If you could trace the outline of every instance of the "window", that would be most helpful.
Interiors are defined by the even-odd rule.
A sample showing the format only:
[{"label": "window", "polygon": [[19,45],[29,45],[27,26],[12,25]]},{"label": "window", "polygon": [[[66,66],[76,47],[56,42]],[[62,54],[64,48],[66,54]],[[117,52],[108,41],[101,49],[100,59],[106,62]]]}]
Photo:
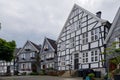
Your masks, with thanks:
[{"label": "window", "polygon": [[60,46],[60,50],[62,50],[66,49],[65,42],[62,42]]},{"label": "window", "polygon": [[30,55],[31,58],[35,58],[35,52],[31,52]]},{"label": "window", "polygon": [[99,28],[92,30],[91,33],[91,41],[95,41],[98,40],[99,36]]},{"label": "window", "polygon": [[44,51],[47,51],[48,49],[48,44],[45,44],[44,47]]},{"label": "window", "polygon": [[70,31],[71,33],[75,31],[75,28],[74,23],[70,25]]},{"label": "window", "polygon": [[74,53],[74,58],[78,58],[79,56],[79,54],[77,52],[75,55]]},{"label": "window", "polygon": [[25,53],[22,53],[21,56],[22,59],[25,59]]},{"label": "window", "polygon": [[64,66],[66,61],[65,62],[66,57],[61,57],[61,65]]},{"label": "window", "polygon": [[41,60],[44,60],[44,55],[42,55],[41,58]]},{"label": "window", "polygon": [[31,69],[31,63],[28,63],[28,69]]},{"label": "window", "polygon": [[25,68],[25,64],[21,64],[21,69],[24,70]]},{"label": "window", "polygon": [[54,58],[54,53],[51,53],[51,57]]},{"label": "window", "polygon": [[65,62],[61,62],[61,65],[64,66],[65,64]]},{"label": "window", "polygon": [[77,30],[81,28],[81,20],[80,20],[76,22],[75,23],[75,30]]},{"label": "window", "polygon": [[88,53],[86,52],[87,53],[83,53],[83,63],[87,63],[88,61]]},{"label": "window", "polygon": [[116,44],[116,48],[120,48],[120,36],[119,38],[115,38],[115,42],[119,42]]},{"label": "window", "polygon": [[91,62],[97,62],[98,60],[98,51],[97,50],[93,50],[92,52],[91,50]]},{"label": "window", "polygon": [[75,37],[72,37],[70,40],[69,44],[70,48],[71,48],[75,47]]},{"label": "window", "polygon": [[86,32],[87,33],[83,33],[82,38],[82,43],[84,44],[88,43],[88,33]]}]

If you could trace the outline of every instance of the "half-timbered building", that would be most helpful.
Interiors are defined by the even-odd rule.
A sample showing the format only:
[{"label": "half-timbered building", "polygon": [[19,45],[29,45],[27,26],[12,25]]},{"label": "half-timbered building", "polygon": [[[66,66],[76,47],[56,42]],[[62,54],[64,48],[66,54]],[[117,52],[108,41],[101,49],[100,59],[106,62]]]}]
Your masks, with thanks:
[{"label": "half-timbered building", "polygon": [[101,61],[104,59],[104,55],[100,53],[103,51],[104,51],[104,41],[108,33],[110,27],[110,23],[108,21],[101,19],[101,12],[99,12],[95,15],[88,11],[75,4],[72,9],[69,15],[61,32],[58,38],[57,42],[57,46],[58,64],[58,70],[74,70],[87,69],[89,68],[100,71],[103,70],[104,70],[104,63]]}]

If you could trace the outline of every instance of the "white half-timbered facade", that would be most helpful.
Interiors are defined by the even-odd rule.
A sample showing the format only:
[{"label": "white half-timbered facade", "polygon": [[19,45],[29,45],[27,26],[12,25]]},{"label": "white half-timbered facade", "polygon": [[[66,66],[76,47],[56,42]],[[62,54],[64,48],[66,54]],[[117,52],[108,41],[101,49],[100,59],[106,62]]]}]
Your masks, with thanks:
[{"label": "white half-timbered facade", "polygon": [[0,60],[0,75],[7,75],[7,70],[10,70],[11,75],[13,75],[14,68],[12,67],[14,67],[13,64],[13,60],[10,62],[8,62]]},{"label": "white half-timbered facade", "polygon": [[69,69],[75,70],[86,69],[90,68],[91,69],[95,69],[99,70],[103,68],[104,67],[104,63],[101,61],[104,59],[104,55],[100,53],[104,50],[104,41],[108,33],[110,24],[109,22],[100,18],[101,14],[101,12],[98,12],[97,15],[95,15],[86,10],[75,4],[72,9],[66,22],[58,38],[57,42],[57,46],[58,64],[58,70],[71,70]]}]

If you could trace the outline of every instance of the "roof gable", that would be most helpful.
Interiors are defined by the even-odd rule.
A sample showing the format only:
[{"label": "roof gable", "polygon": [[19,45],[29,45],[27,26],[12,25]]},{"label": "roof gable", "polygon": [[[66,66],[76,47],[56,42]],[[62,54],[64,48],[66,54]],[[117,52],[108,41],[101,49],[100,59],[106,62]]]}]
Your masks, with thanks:
[{"label": "roof gable", "polygon": [[56,41],[48,38],[47,39],[50,44],[53,49],[54,47],[54,50],[57,50],[57,46]]},{"label": "roof gable", "polygon": [[[20,53],[24,51],[25,49],[29,49],[39,52],[40,49],[38,49],[38,46],[34,43],[30,41],[27,41],[23,47],[20,51]],[[36,48],[36,46],[37,46],[37,47]]]},{"label": "roof gable", "polygon": [[[112,25],[108,34],[105,40],[104,44],[108,44],[107,43],[112,35],[113,34],[114,34],[116,28],[119,27],[120,29],[120,6],[118,10],[118,11],[113,21]],[[118,26],[118,24],[119,24],[119,25]]]},{"label": "roof gable", "polygon": [[57,48],[56,41],[53,40],[45,37],[41,51],[41,53],[45,51],[45,49],[48,49],[48,51],[51,50],[56,51]]},{"label": "roof gable", "polygon": [[[82,17],[88,16],[89,20],[91,17],[94,21],[98,20],[96,21],[103,23],[107,22],[107,21],[100,18],[88,11],[84,9],[76,4],[75,4],[72,9],[64,25],[64,27],[63,27],[61,32],[57,40],[57,43],[60,37],[64,31],[64,30],[66,27],[66,26],[70,25],[72,21],[70,20],[74,18],[74,15],[75,16],[79,15],[79,18],[84,18]],[[80,20],[83,21],[85,20]],[[75,20],[76,19],[74,19],[74,20]]]}]

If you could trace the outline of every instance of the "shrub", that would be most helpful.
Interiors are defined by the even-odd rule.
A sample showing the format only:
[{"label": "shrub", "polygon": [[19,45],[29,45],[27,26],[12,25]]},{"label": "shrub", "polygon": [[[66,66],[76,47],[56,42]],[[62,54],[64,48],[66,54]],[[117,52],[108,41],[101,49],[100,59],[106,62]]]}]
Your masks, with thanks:
[{"label": "shrub", "polygon": [[26,75],[28,73],[24,72],[22,73],[20,74],[22,75]]},{"label": "shrub", "polygon": [[91,78],[94,78],[95,76],[95,74],[93,73],[91,73],[87,75]]},{"label": "shrub", "polygon": [[41,76],[42,75],[46,75],[46,71],[43,69],[41,70],[40,71]]},{"label": "shrub", "polygon": [[37,72],[32,72],[28,75],[39,75],[39,73]]},{"label": "shrub", "polygon": [[52,71],[48,72],[47,71],[47,75],[54,76],[58,76],[57,73],[58,72]]}]

